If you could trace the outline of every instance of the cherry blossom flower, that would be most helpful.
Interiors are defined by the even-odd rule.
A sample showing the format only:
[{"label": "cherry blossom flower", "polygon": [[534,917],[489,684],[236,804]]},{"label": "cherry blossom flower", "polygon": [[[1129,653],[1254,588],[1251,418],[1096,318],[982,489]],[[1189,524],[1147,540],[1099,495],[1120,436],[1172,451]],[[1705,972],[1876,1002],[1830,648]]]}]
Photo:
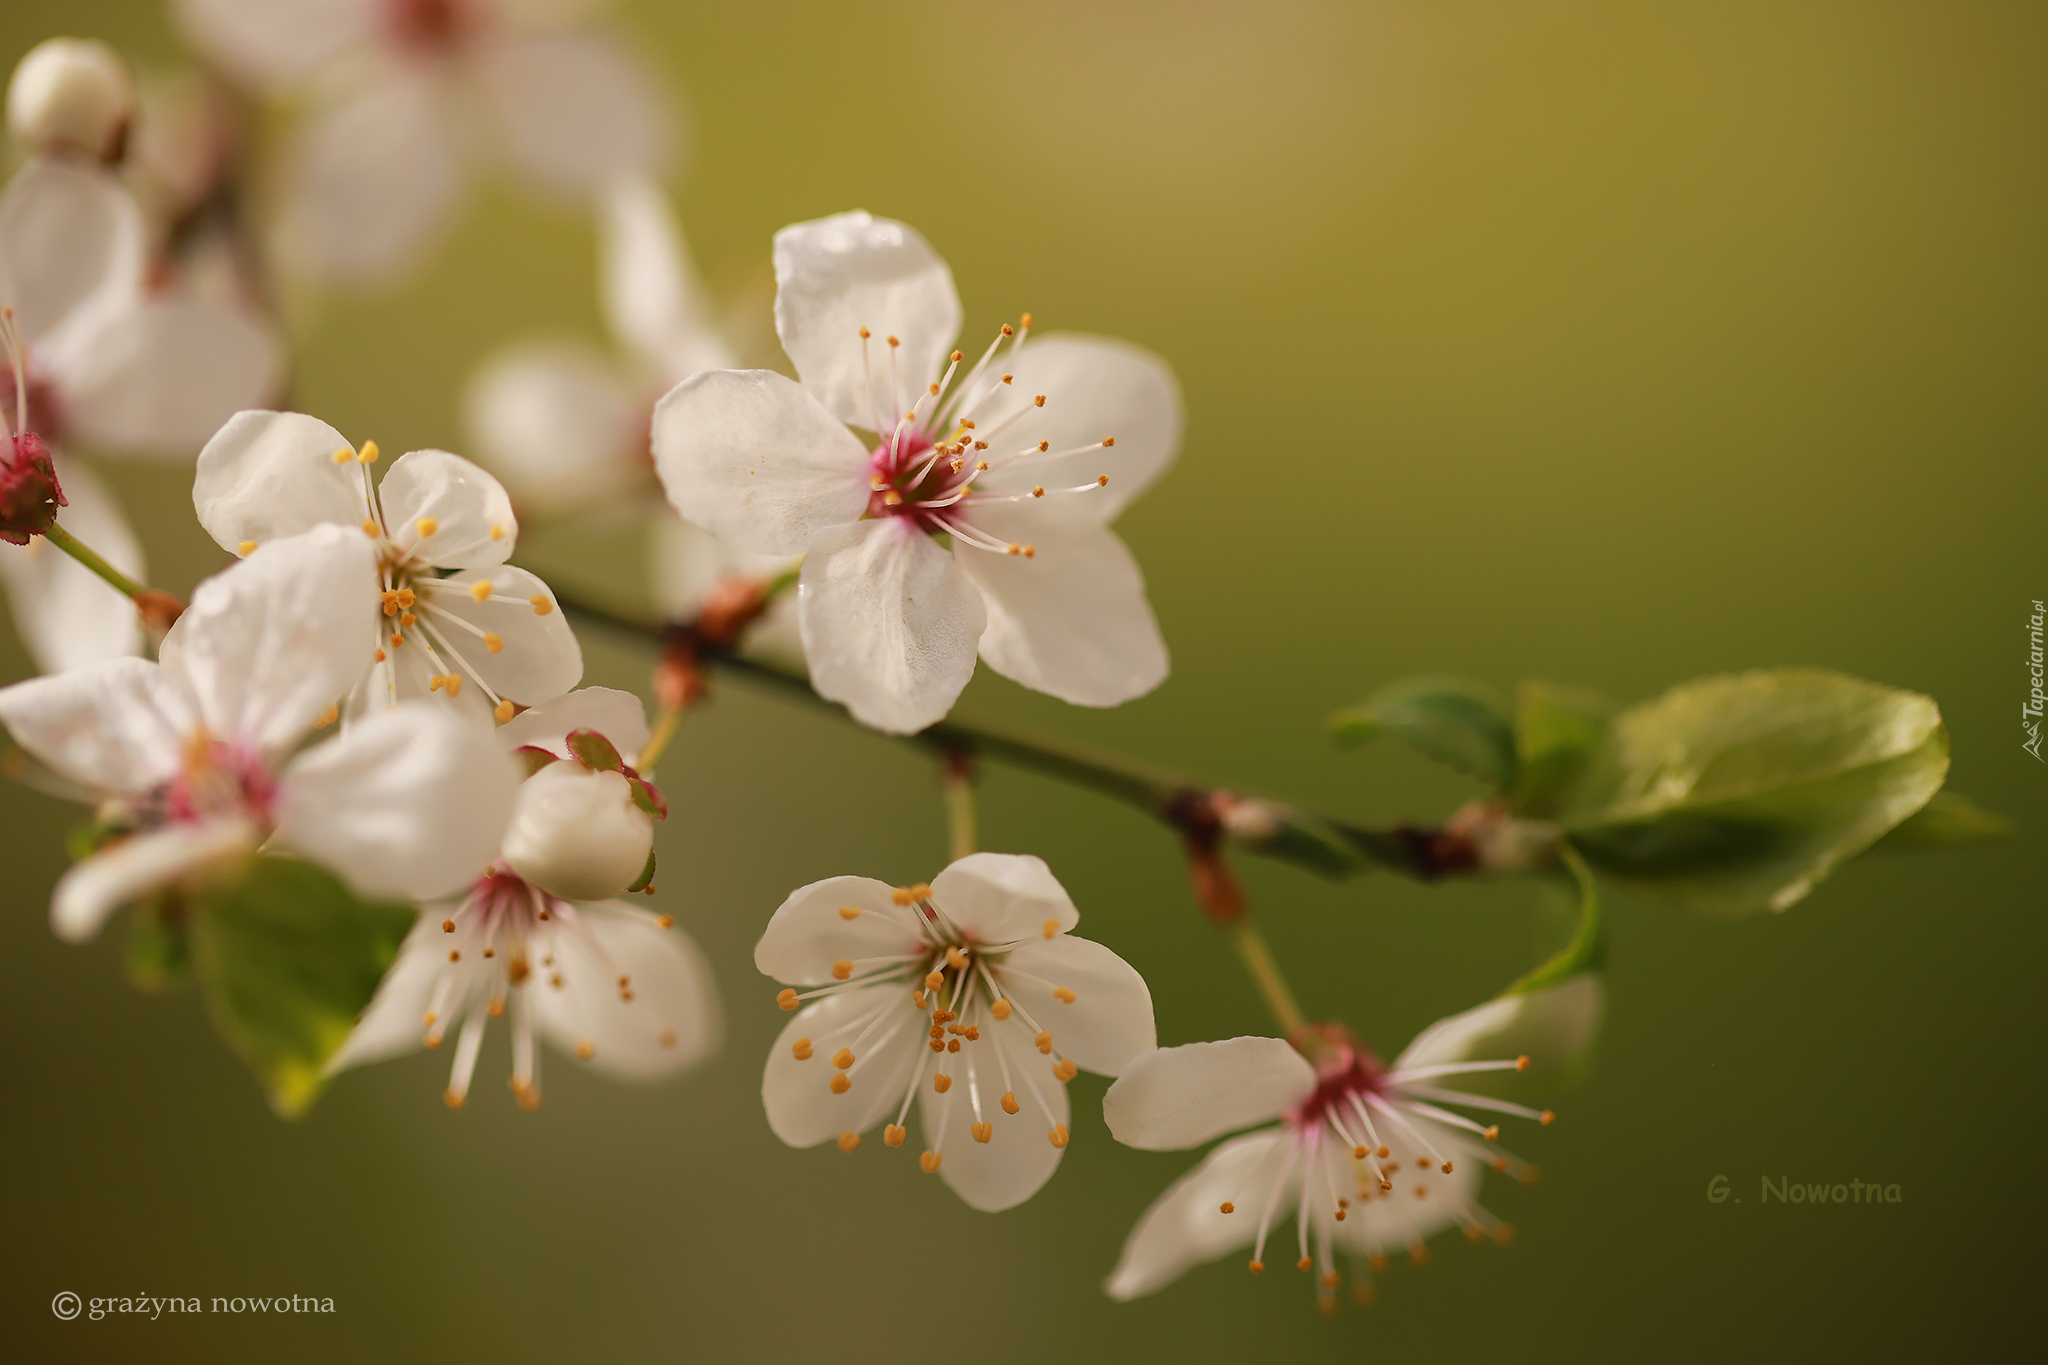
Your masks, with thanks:
[{"label": "cherry blossom flower", "polygon": [[177,0],[176,12],[192,42],[239,82],[273,96],[302,97],[310,108],[292,149],[283,188],[283,243],[288,259],[314,277],[383,281],[409,268],[454,217],[475,166],[502,159],[539,190],[587,201],[622,175],[655,170],[665,158],[671,114],[639,57],[615,34],[577,22],[594,5],[580,0]]},{"label": "cherry blossom flower", "polygon": [[380,456],[374,441],[357,449],[330,425],[303,414],[245,410],[228,421],[200,453],[193,499],[201,524],[222,547],[244,556],[273,539],[327,523],[348,527],[374,546],[377,573],[366,590],[381,609],[357,643],[363,668],[348,705],[348,716],[434,693],[491,710],[502,723],[522,704],[560,695],[582,677],[582,651],[547,586],[537,576],[507,564],[518,528],[506,492],[493,476],[460,456],[431,448],[400,456],[378,484],[370,475]]},{"label": "cherry blossom flower", "polygon": [[[330,1072],[439,1044],[452,1027],[458,1035],[446,1101],[457,1109],[466,1101],[487,1022],[512,1010],[513,1093],[523,1108],[537,1108],[541,1096],[536,1036],[617,1079],[654,1079],[689,1067],[715,1051],[723,1028],[711,972],[692,941],[668,917],[613,899],[581,901],[544,890],[519,872],[511,857],[499,857],[460,898],[440,907],[427,906],[361,1022],[329,1067]],[[649,731],[638,699],[609,689],[586,688],[531,709],[498,731],[506,751],[543,751],[564,761],[543,768],[523,786],[511,826],[533,826],[561,809],[552,801],[535,802],[535,780],[553,770],[572,766],[579,742],[594,734],[629,753],[644,744]],[[587,832],[589,821],[572,817],[560,826],[562,844]]]},{"label": "cherry blossom flower", "polygon": [[970,1207],[993,1212],[1024,1202],[1051,1177],[1071,1136],[1065,1084],[1081,1069],[1113,1076],[1155,1045],[1151,997],[1140,975],[1107,947],[1071,935],[1079,913],[1044,863],[1036,857],[979,853],[955,861],[929,884],[899,889],[865,877],[836,877],[800,888],[780,906],[755,950],[755,964],[764,974],[792,985],[777,997],[784,1010],[800,1010],[783,1031],[764,1069],[763,1096],[770,1127],[789,1146],[808,1147],[830,1140],[852,1153],[865,1131],[882,1122],[887,1147],[904,1146],[910,1103],[919,1101],[923,1171],[939,1174]]},{"label": "cherry blossom flower", "polygon": [[14,142],[31,152],[80,156],[95,161],[115,159],[125,140],[135,101],[126,66],[114,49],[99,41],[55,36],[40,43],[21,58],[10,80],[6,100],[6,123]]},{"label": "cherry blossom flower", "polygon": [[782,229],[775,241],[777,331],[802,383],[765,370],[708,371],[683,381],[654,412],[653,451],[668,496],[683,516],[745,551],[804,555],[799,612],[814,686],[875,729],[911,733],[942,718],[970,677],[977,652],[999,673],[1078,705],[1111,706],[1151,691],[1167,674],[1168,660],[1135,560],[1107,525],[1176,455],[1182,420],[1177,384],[1161,360],[1121,341],[1058,335],[1024,346],[1031,324],[1004,328],[975,362],[951,349],[962,318],[950,271],[919,234],[901,223],[850,213]]},{"label": "cherry blossom flower", "polygon": [[1427,1237],[1455,1224],[1472,1237],[1506,1240],[1510,1230],[1476,1202],[1482,1166],[1531,1177],[1533,1170],[1498,1146],[1498,1114],[1551,1123],[1551,1114],[1481,1092],[1489,1075],[1541,1067],[1553,1073],[1583,1056],[1599,1023],[1604,997],[1598,976],[1584,972],[1550,988],[1504,997],[1430,1026],[1388,1067],[1346,1030],[1322,1025],[1306,1043],[1315,1061],[1279,1038],[1247,1037],[1162,1049],[1132,1063],[1104,1097],[1104,1118],[1119,1141],[1150,1150],[1184,1149],[1251,1125],[1280,1122],[1222,1143],[1159,1198],[1139,1221],[1105,1287],[1123,1301],[1158,1290],[1195,1265],[1251,1245],[1251,1271],[1263,1271],[1269,1237],[1292,1215],[1298,1270],[1317,1272],[1319,1297],[1327,1308],[1340,1281],[1333,1257],[1341,1249],[1365,1264],[1353,1274],[1361,1302],[1372,1297],[1370,1270],[1383,1268],[1390,1252],[1405,1250],[1419,1263]]},{"label": "cherry blossom flower", "polygon": [[293,752],[311,732],[332,720],[338,699],[360,674],[359,641],[375,615],[374,599],[358,586],[375,576],[370,542],[334,527],[269,544],[258,556],[203,583],[163,644],[160,663],[126,657],[0,689],[0,716],[18,744],[61,776],[101,798],[100,821],[119,836],[66,871],[53,892],[52,926],[67,941],[90,939],[113,911],[158,887],[230,868],[262,847],[294,852],[326,867],[364,896],[445,894],[469,879],[495,850],[516,796],[516,770],[483,724],[432,708],[411,705],[367,721],[346,735]]}]

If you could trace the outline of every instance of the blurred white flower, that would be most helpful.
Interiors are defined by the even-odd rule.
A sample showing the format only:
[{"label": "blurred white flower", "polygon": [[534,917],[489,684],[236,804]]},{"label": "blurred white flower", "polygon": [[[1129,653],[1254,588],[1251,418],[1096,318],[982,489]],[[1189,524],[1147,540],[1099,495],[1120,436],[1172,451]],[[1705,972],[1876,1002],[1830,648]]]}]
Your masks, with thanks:
[{"label": "blurred white flower", "polygon": [[1035,857],[980,853],[955,861],[930,884],[898,889],[865,877],[837,877],[803,887],[780,906],[755,950],[760,971],[792,986],[777,997],[784,1009],[803,1008],[782,1032],[766,1064],[762,1096],[772,1131],[790,1146],[809,1147],[835,1138],[842,1151],[855,1151],[865,1130],[885,1121],[884,1144],[903,1146],[909,1105],[919,1099],[924,1171],[938,1174],[973,1208],[994,1212],[1024,1202],[1051,1177],[1070,1138],[1066,1083],[1082,1068],[1112,1077],[1156,1044],[1151,997],[1140,975],[1109,948],[1071,935],[1079,913],[1044,863]]},{"label": "blurred white flower", "polygon": [[0,716],[18,744],[61,776],[104,799],[100,819],[121,836],[69,869],[53,891],[52,926],[67,941],[90,939],[114,910],[161,886],[234,864],[264,846],[290,850],[324,866],[365,896],[448,894],[494,853],[516,796],[517,771],[483,724],[432,708],[404,706],[333,740],[293,753],[361,674],[361,636],[372,627],[374,555],[366,538],[332,527],[268,545],[262,554],[203,583],[163,644],[160,663],[122,658],[0,689]]},{"label": "blurred white flower", "polygon": [[[710,1055],[723,1029],[711,972],[692,941],[673,926],[672,919],[612,899],[578,904],[540,889],[501,860],[494,862],[453,907],[426,908],[363,1018],[329,1066],[330,1072],[441,1043],[450,1026],[461,1025],[446,1102],[459,1108],[467,1097],[487,1021],[512,1008],[513,1093],[527,1110],[541,1101],[536,1034],[605,1073],[625,1079],[650,1079],[678,1071]],[[497,739],[508,750],[537,747],[564,759],[536,776],[572,764],[571,736],[597,734],[625,753],[644,745],[648,731],[639,700],[609,689],[586,688],[531,709],[500,730]],[[523,816],[534,778],[529,778],[520,797]]]},{"label": "blurred white flower", "polygon": [[621,176],[656,170],[666,155],[672,115],[636,53],[618,35],[581,23],[596,6],[588,0],[178,0],[176,11],[190,40],[238,81],[273,96],[303,96],[309,107],[287,166],[283,210],[285,249],[292,262],[316,277],[382,281],[410,267],[453,217],[474,164],[501,159],[542,190],[588,200]]},{"label": "blurred white flower", "polygon": [[999,673],[1078,705],[1111,706],[1148,692],[1166,677],[1169,661],[1134,558],[1106,524],[1165,468],[1178,450],[1182,406],[1172,372],[1155,356],[1119,341],[1055,336],[1023,349],[1030,322],[1005,328],[956,384],[965,356],[951,349],[962,316],[950,272],[925,241],[906,225],[855,212],[783,229],[775,240],[777,330],[802,384],[770,371],[707,371],[681,383],[655,409],[652,450],[670,500],[685,517],[745,551],[804,555],[799,606],[803,643],[815,687],[875,729],[911,733],[942,718],[972,674],[977,650]]},{"label": "blurred white flower", "polygon": [[[39,536],[24,545],[0,544],[0,580],[5,583],[16,628],[39,671],[57,673],[140,652],[142,641],[141,623],[134,604],[86,568]],[[58,477],[68,502],[61,515],[61,525],[134,580],[146,581],[145,558],[110,491],[82,460],[65,460]]]},{"label": "blurred white flower", "polygon": [[[1428,1236],[1456,1224],[1474,1238],[1507,1238],[1507,1228],[1476,1202],[1481,1166],[1533,1174],[1496,1145],[1499,1129],[1443,1107],[1447,1105],[1550,1122],[1551,1113],[1458,1088],[1459,1079],[1529,1069],[1532,1055],[1477,1061],[1474,1053],[1527,1043],[1550,1070],[1583,1054],[1598,1026],[1605,998],[1598,976],[1585,972],[1550,988],[1498,999],[1430,1026],[1387,1068],[1343,1029],[1318,1028],[1313,1063],[1280,1038],[1249,1037],[1163,1049],[1132,1062],[1104,1098],[1104,1119],[1120,1142],[1152,1150],[1185,1149],[1239,1129],[1279,1119],[1279,1124],[1224,1142],[1160,1197],[1139,1221],[1104,1288],[1120,1301],[1154,1292],[1196,1265],[1250,1244],[1252,1271],[1263,1271],[1267,1236],[1291,1215],[1296,1223],[1297,1269],[1318,1271],[1318,1296],[1328,1308],[1340,1281],[1333,1255],[1340,1248],[1373,1269],[1384,1268],[1388,1252],[1404,1249],[1419,1262]],[[1362,1302],[1372,1294],[1368,1270],[1353,1271]]]},{"label": "blurred white flower", "polygon": [[581,649],[545,582],[506,563],[516,543],[517,524],[503,486],[481,467],[446,451],[423,449],[399,457],[379,484],[369,472],[380,456],[374,441],[357,450],[330,425],[304,414],[246,410],[230,419],[201,452],[192,494],[200,523],[224,549],[245,556],[269,541],[324,524],[345,526],[375,548],[376,580],[363,590],[382,610],[355,643],[359,670],[347,709],[351,720],[374,709],[437,692],[460,703],[470,682],[483,694],[468,698],[505,722],[519,704],[559,696],[581,679]]},{"label": "blurred white flower", "polygon": [[32,154],[77,155],[93,161],[112,160],[119,154],[133,113],[134,96],[126,65],[114,50],[99,40],[53,37],[38,44],[22,57],[10,78],[6,99],[6,126],[16,144]]}]

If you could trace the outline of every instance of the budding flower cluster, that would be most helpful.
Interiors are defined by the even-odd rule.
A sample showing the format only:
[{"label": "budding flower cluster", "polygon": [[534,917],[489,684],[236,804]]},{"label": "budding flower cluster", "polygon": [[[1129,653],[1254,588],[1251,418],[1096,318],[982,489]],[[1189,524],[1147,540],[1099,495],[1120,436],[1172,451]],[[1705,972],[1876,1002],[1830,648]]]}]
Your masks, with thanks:
[{"label": "budding flower cluster", "polygon": [[59,37],[37,44],[17,65],[7,92],[6,116],[9,133],[19,146],[34,154],[75,154],[106,162],[120,159],[133,109],[133,94],[126,66],[112,48],[99,41]]},{"label": "budding flower cluster", "polygon": [[0,461],[0,539],[16,545],[26,545],[33,536],[44,534],[56,523],[57,509],[66,505],[48,449],[42,439],[33,432],[12,436],[11,447]]},{"label": "budding flower cluster", "polygon": [[595,731],[579,730],[570,736],[571,759],[561,760],[540,750],[524,750],[547,759],[524,782],[502,845],[504,860],[521,878],[567,901],[599,901],[645,887],[652,877],[653,820],[666,812],[657,792],[622,762],[616,750]]}]

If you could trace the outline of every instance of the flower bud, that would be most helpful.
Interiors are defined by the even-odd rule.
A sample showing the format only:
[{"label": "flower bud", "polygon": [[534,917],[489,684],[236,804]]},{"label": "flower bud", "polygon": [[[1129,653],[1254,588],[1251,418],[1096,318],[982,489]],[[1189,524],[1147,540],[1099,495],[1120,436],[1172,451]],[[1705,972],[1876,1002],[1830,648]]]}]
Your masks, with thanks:
[{"label": "flower bud", "polygon": [[102,160],[118,160],[131,116],[133,97],[127,69],[118,54],[102,41],[58,37],[46,40],[29,51],[19,62],[8,86],[6,110],[9,131],[18,144],[31,153],[68,152]]},{"label": "flower bud", "polygon": [[57,509],[66,504],[46,445],[34,432],[15,436],[0,462],[0,539],[16,545],[26,545],[33,536],[43,534],[56,522]]},{"label": "flower bud", "polygon": [[622,894],[641,878],[652,847],[653,819],[635,804],[630,785],[622,772],[590,770],[575,761],[559,761],[539,770],[524,782],[502,847],[504,859],[521,878],[564,900],[596,901]]}]

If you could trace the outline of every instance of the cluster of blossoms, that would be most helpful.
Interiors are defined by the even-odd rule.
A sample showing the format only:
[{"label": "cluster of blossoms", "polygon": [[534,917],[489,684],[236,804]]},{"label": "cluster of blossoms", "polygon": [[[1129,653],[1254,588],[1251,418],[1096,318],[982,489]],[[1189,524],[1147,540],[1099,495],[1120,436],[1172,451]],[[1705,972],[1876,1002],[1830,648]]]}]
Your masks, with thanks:
[{"label": "cluster of blossoms", "polygon": [[[482,464],[436,448],[384,459],[315,416],[270,410],[281,367],[275,335],[249,300],[179,255],[119,171],[136,111],[125,67],[106,48],[60,40],[30,54],[9,92],[8,125],[32,155],[0,197],[0,334],[11,374],[0,410],[0,565],[41,676],[0,689],[0,718],[18,746],[95,807],[94,848],[55,884],[51,923],[65,940],[89,939],[120,909],[171,894],[202,905],[266,858],[309,862],[358,897],[415,905],[417,918],[323,1075],[454,1040],[445,1102],[466,1105],[489,1022],[510,1012],[513,1097],[528,1110],[541,1102],[540,1041],[622,1080],[666,1078],[712,1055],[723,1027],[710,967],[671,915],[629,898],[655,895],[655,833],[669,806],[651,771],[691,696],[665,696],[658,728],[631,694],[584,686],[582,648],[550,586],[512,564],[520,518],[616,513],[660,490],[658,596],[693,630],[711,616],[805,670],[814,691],[874,730],[910,735],[944,719],[982,659],[1006,677],[1079,706],[1115,707],[1161,685],[1170,661],[1135,559],[1110,525],[1178,456],[1183,405],[1166,362],[1124,341],[1036,333],[1027,313],[968,354],[951,271],[913,228],[856,211],[786,227],[773,238],[775,330],[792,371],[734,368],[745,349],[708,304],[649,171],[664,149],[657,97],[614,37],[529,0],[178,0],[185,30],[230,76],[262,92],[305,95],[278,222],[280,258],[318,278],[382,278],[416,260],[458,200],[468,165],[501,155],[536,181],[601,206],[604,303],[623,361],[548,345],[507,351],[478,374],[465,405]],[[1340,1250],[1370,1270],[1448,1226],[1505,1240],[1506,1227],[1476,1201],[1482,1170],[1530,1173],[1499,1146],[1499,1117],[1552,1118],[1485,1087],[1507,1074],[1565,1066],[1588,1049],[1602,1010],[1599,979],[1588,973],[1439,1022],[1387,1066],[1339,1024],[1160,1049],[1146,980],[1109,947],[1075,935],[1079,910],[1039,858],[976,851],[912,886],[844,875],[794,890],[767,922],[753,957],[790,1017],[762,1071],[766,1124],[790,1147],[907,1147],[916,1103],[919,1163],[978,1211],[1005,1211],[1045,1186],[1077,1132],[1068,1086],[1082,1070],[1112,1078],[1102,1117],[1116,1139],[1139,1148],[1190,1148],[1236,1131],[1144,1214],[1106,1286],[1120,1300],[1157,1290],[1193,1265],[1248,1245],[1254,1272],[1291,1213],[1299,1265],[1333,1303]],[[196,520],[233,561],[179,606],[147,588],[137,541],[75,445],[114,455],[192,460]]]}]

